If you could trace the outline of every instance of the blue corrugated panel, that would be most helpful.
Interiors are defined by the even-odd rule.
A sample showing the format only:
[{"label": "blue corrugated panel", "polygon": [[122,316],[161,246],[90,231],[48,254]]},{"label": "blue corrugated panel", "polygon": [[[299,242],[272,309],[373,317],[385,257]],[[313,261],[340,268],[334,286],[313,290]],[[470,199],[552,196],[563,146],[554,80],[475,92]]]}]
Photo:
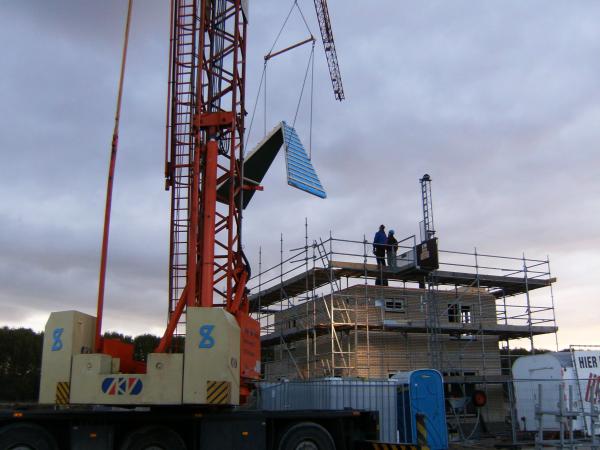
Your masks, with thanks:
[{"label": "blue corrugated panel", "polygon": [[286,122],[282,122],[284,134],[286,162],[288,184],[292,186],[322,198],[326,198],[326,193],[302,144],[294,128],[286,124]]}]

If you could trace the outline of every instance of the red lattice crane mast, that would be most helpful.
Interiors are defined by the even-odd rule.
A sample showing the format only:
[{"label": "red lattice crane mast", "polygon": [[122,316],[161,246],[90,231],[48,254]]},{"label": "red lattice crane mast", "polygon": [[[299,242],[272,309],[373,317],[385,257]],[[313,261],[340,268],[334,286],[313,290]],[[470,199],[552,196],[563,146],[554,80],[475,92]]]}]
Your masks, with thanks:
[{"label": "red lattice crane mast", "polygon": [[[258,345],[259,324],[249,317],[246,285],[250,270],[242,251],[242,205],[244,186],[243,181],[243,145],[245,100],[247,2],[240,0],[173,0],[171,4],[171,36],[168,127],[165,163],[166,188],[171,190],[171,212],[169,280],[169,324],[157,351],[164,351],[170,346],[172,337],[183,332],[179,327],[185,324],[185,306],[222,307],[234,315],[241,328],[242,336],[256,333],[255,345]],[[242,355],[242,378],[256,378],[259,374],[252,368],[256,361],[245,361]],[[252,348],[254,352],[259,362],[259,348]]]},{"label": "red lattice crane mast", "polygon": [[[169,86],[167,105],[167,130],[165,148],[165,189],[171,190],[168,325],[156,352],[166,352],[171,348],[174,336],[185,336],[186,307],[221,307],[235,317],[240,333],[240,359],[241,397],[249,393],[247,382],[260,378],[260,324],[250,317],[246,284],[250,276],[250,269],[242,249],[242,215],[245,191],[261,187],[244,185],[243,138],[244,134],[247,12],[247,0],[171,0],[170,26]],[[342,100],[344,96],[326,0],[314,0],[336,100]],[[111,156],[98,304],[98,314],[94,347],[97,352],[110,352],[101,335],[104,284],[112,183],[117,137],[114,137]],[[128,32],[126,32],[120,87],[122,82]],[[118,136],[118,107],[114,136]],[[132,5],[130,0],[127,25]]]},{"label": "red lattice crane mast", "polygon": [[[155,353],[163,353],[172,349],[173,337],[186,335],[186,308],[223,308],[234,317],[239,327],[239,355],[240,395],[242,399],[249,394],[249,382],[260,378],[260,324],[250,316],[246,284],[250,276],[250,268],[242,249],[242,216],[245,190],[260,189],[256,184],[244,184],[244,156],[243,147],[245,107],[247,0],[170,0],[170,27],[169,85],[167,104],[167,128],[165,148],[165,186],[171,193],[168,325]],[[102,339],[101,329],[111,193],[117,137],[114,137],[111,155],[96,327],[95,351],[102,353],[119,353],[123,362],[130,359],[131,348]],[[344,97],[327,8],[325,0],[314,0],[336,99],[341,101]],[[120,98],[128,32],[126,32],[119,94]],[[114,136],[118,136],[118,107]],[[135,370],[138,365],[132,361],[128,370]],[[131,8],[130,0],[128,12],[128,25]]]}]

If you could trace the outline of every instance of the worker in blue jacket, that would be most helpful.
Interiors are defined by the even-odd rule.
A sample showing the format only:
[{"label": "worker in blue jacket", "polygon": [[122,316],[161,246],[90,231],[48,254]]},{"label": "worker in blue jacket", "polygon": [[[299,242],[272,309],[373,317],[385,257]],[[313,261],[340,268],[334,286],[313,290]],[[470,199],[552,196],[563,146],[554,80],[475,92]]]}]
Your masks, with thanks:
[{"label": "worker in blue jacket", "polygon": [[385,225],[381,224],[378,231],[375,235],[373,241],[373,252],[376,257],[379,274],[378,278],[376,280],[376,285],[387,285],[387,280],[383,280],[383,276],[382,271],[386,264],[385,259],[386,255],[386,251],[387,237],[385,231]]}]

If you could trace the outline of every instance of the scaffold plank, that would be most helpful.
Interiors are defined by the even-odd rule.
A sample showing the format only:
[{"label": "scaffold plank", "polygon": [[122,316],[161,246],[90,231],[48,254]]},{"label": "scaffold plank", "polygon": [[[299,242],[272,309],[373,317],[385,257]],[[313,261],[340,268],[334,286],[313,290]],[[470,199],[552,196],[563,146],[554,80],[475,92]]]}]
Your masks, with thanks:
[{"label": "scaffold plank", "polygon": [[[516,295],[532,290],[549,286],[556,281],[556,278],[530,278],[459,272],[437,270],[432,272],[437,284],[445,285],[474,286],[488,289],[489,293],[497,297]],[[331,268],[339,270],[338,274],[343,277],[364,277],[375,278],[379,276],[380,270],[376,264],[369,264],[339,261],[331,261]],[[401,269],[383,269],[383,279],[408,282],[423,282],[426,272],[414,267],[408,267]]]},{"label": "scaffold plank", "polygon": [[[502,339],[517,339],[557,332],[557,326],[538,326],[493,324],[487,324],[481,330],[478,324],[447,324],[440,327],[442,334],[457,335],[470,333],[491,336],[497,336]],[[337,331],[350,331],[354,330],[363,331],[383,331],[413,333],[428,333],[428,328],[424,320],[392,324],[393,323],[375,325],[357,324],[350,324],[334,325]],[[261,336],[261,345],[266,346],[279,344],[282,337],[286,341],[305,339],[307,332],[314,333],[318,336],[329,333],[331,329],[332,323],[321,323],[309,328],[298,328],[294,327]]]},{"label": "scaffold plank", "polygon": [[297,296],[330,283],[330,277],[336,280],[340,278],[338,271],[321,268],[312,268],[307,271],[285,280],[282,282],[253,294],[249,296],[250,312],[257,312],[261,309],[279,302],[291,297]]},{"label": "scaffold plank", "polygon": [[[287,298],[303,294],[310,290],[319,288],[330,282],[330,276],[337,280],[344,277],[357,278],[376,278],[380,274],[377,265],[342,261],[331,261],[330,268],[312,268],[307,271],[254,294],[249,297],[251,312],[257,312],[259,308],[259,297],[261,307],[265,307],[284,300]],[[481,287],[497,298],[521,294],[533,290],[549,286],[556,281],[556,278],[528,278],[459,272],[442,271],[438,270],[433,272],[437,283],[441,285]],[[396,281],[418,283],[423,282],[427,272],[413,267],[391,270],[386,268],[382,271],[384,279]]]}]

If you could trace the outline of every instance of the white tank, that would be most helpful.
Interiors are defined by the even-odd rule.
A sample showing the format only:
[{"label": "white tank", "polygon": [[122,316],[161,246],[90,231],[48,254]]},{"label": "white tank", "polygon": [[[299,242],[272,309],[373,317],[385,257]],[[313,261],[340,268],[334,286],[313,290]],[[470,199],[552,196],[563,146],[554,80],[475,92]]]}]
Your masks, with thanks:
[{"label": "white tank", "polygon": [[[541,406],[544,411],[558,411],[560,403],[559,393],[561,383],[564,383],[564,406],[568,409],[570,404],[574,410],[581,410],[581,386],[578,382],[573,363],[571,352],[551,352],[542,354],[521,357],[516,360],[512,368],[513,382],[516,405],[516,417],[519,427],[523,431],[535,431],[539,429],[539,422],[536,416],[536,406],[539,402],[539,387],[541,384]],[[560,430],[560,424],[555,415],[543,415],[542,429],[549,431],[556,431]],[[573,423],[573,431],[582,431],[586,428],[583,419],[579,416]]]}]

